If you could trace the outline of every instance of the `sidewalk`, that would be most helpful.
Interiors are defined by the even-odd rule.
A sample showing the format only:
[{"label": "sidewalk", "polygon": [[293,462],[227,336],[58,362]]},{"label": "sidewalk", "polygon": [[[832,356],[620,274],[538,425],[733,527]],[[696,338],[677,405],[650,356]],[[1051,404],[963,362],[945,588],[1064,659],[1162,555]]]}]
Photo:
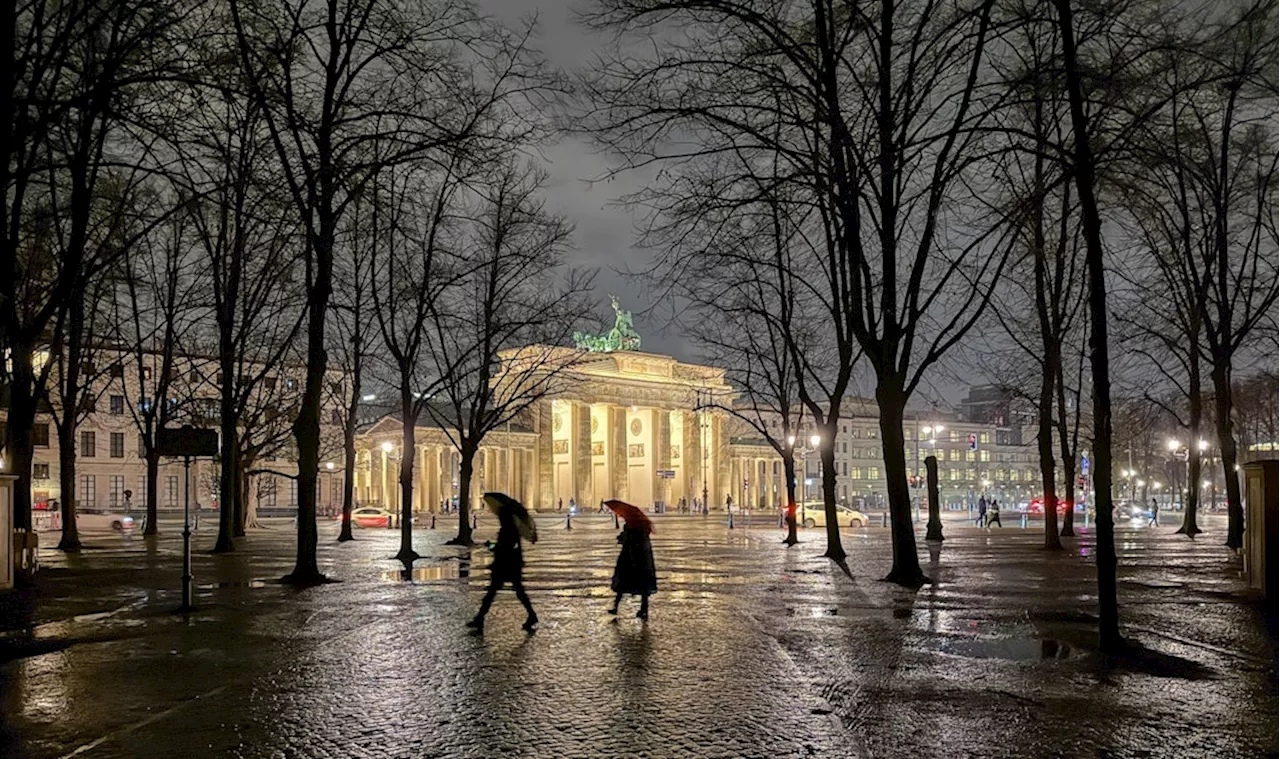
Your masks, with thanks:
[{"label": "sidewalk", "polygon": [[[1156,653],[1139,661],[1107,664],[1093,652],[1095,598],[1091,535],[1072,542],[1069,553],[1046,555],[1034,530],[983,531],[956,525],[936,555],[920,546],[935,585],[914,593],[879,582],[890,562],[888,535],[881,529],[845,533],[851,578],[822,558],[819,531],[802,531],[803,544],[787,550],[777,529],[734,529],[696,519],[660,519],[654,538],[660,585],[649,622],[603,614],[616,549],[610,524],[569,531],[540,526],[540,542],[526,549],[528,585],[543,624],[532,636],[518,630],[523,613],[509,592],[500,595],[483,638],[463,629],[487,580],[487,553],[443,546],[454,530],[415,531],[415,547],[423,556],[410,583],[399,580],[396,531],[361,530],[355,543],[336,544],[330,528],[321,533],[321,567],[341,582],[299,592],[274,582],[292,567],[292,530],[256,530],[233,556],[208,555],[213,532],[198,535],[195,565],[198,611],[187,620],[177,616],[180,539],[166,534],[147,551],[138,540],[109,537],[75,558],[47,554],[31,612],[32,637],[47,648],[0,666],[0,755],[8,757],[302,757],[820,757],[1261,756],[1276,751],[1276,642],[1226,563],[1217,522],[1195,543],[1160,530],[1120,529],[1122,623],[1127,634]],[[478,539],[493,537],[482,519]]]}]

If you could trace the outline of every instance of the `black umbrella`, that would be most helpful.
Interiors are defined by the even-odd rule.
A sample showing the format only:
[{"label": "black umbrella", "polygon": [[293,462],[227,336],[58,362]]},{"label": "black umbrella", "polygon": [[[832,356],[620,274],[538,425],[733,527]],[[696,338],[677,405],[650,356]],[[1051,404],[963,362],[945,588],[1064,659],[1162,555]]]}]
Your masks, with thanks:
[{"label": "black umbrella", "polygon": [[523,537],[533,543],[537,543],[537,529],[531,514],[520,502],[501,492],[488,492],[483,495],[483,499],[491,511],[500,518],[506,516],[512,519]]}]

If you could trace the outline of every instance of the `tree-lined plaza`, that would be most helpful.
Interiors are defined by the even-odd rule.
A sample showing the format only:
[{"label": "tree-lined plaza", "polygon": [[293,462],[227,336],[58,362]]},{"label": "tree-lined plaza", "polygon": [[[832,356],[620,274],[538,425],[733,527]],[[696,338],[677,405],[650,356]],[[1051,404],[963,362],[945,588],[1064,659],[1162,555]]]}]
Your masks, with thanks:
[{"label": "tree-lined plaza", "polygon": [[[893,609],[898,655],[984,658],[984,639],[1039,640],[1072,650],[1065,679],[1118,668],[1185,679],[1187,704],[1215,668],[1234,680],[1219,706],[1261,698],[1274,724],[1274,633],[1274,539],[1278,430],[1277,19],[1275,3],[1033,0],[588,0],[566,19],[465,0],[29,0],[2,11],[12,44],[0,89],[5,224],[0,247],[4,478],[12,501],[14,591],[0,591],[14,642],[4,679],[38,676],[40,626],[82,602],[75,613],[156,611],[170,599],[157,578],[177,569],[178,509],[195,495],[197,570],[218,578],[198,604],[218,609],[209,634],[228,643],[254,615],[221,583],[287,583],[264,615],[326,614],[348,586],[357,618],[383,603],[431,620],[432,635],[462,636],[461,607],[414,588],[466,591],[492,549],[494,584],[528,566],[536,605],[607,591],[608,528],[622,527],[620,573],[638,533],[653,531],[657,585],[654,627],[620,640],[618,693],[642,692],[651,637],[660,635],[667,582],[680,586],[682,613],[774,629],[768,615],[810,607]],[[855,706],[838,676],[810,707],[839,724],[809,752],[892,753],[892,737],[865,721],[903,699],[886,680]],[[1037,632],[1014,631],[1008,618],[964,632],[935,616],[974,563],[992,567],[963,606],[980,619],[1032,576],[1045,585]],[[785,636],[734,638],[756,655],[776,644],[791,658],[780,692],[804,702],[822,662],[858,656],[872,627],[842,626],[851,641],[798,650]],[[1168,614],[1133,608],[1165,555],[1174,584],[1200,601],[1216,575],[1231,598],[1203,612],[1229,631],[1177,637],[1185,600],[1167,592]],[[630,251],[599,250],[575,226],[595,211],[566,205],[566,181],[589,182],[591,198],[633,222]],[[216,431],[218,444],[188,475],[165,441],[183,426]],[[1257,726],[1231,725],[1192,750],[1245,755],[1259,748]],[[731,740],[684,744],[673,722],[652,755],[750,754]],[[715,680],[745,702],[772,690],[714,654]],[[1056,749],[1066,754],[1162,750],[1103,737]],[[589,62],[571,67],[550,40],[570,30],[592,48]],[[551,156],[567,148],[591,155],[598,172],[570,178]],[[757,741],[801,756],[800,719]],[[595,625],[576,601],[551,615],[565,634]],[[1008,750],[947,733],[939,745],[979,756]],[[114,724],[86,721],[123,755],[139,751]],[[537,568],[544,544],[553,563],[587,561],[574,578]],[[43,756],[29,713],[14,750]],[[286,750],[267,740],[250,751],[311,754],[306,732]],[[721,569],[750,592],[682,574]],[[107,603],[142,586],[155,593],[138,608]],[[248,656],[243,674],[265,698],[262,663]],[[1036,703],[1029,681],[1005,670],[1009,691]],[[1226,651],[1238,664],[1206,663],[1194,651]],[[437,745],[422,734],[386,752]],[[739,565],[755,556],[784,580]],[[1052,585],[1055,570],[1069,575],[1073,596]],[[509,660],[496,670],[527,685]],[[660,331],[673,356],[647,342]]]}]

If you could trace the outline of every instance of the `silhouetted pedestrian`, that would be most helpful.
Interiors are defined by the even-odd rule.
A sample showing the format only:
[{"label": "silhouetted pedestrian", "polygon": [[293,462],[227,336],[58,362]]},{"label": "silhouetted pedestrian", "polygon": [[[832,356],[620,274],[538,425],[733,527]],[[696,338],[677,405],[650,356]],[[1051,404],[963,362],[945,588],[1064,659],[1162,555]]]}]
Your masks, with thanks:
[{"label": "silhouetted pedestrian", "polygon": [[649,596],[657,591],[656,573],[651,542],[649,535],[650,527],[640,524],[625,523],[617,539],[621,547],[610,586],[616,594],[614,604],[607,612],[616,615],[623,595],[639,595],[642,601],[636,618],[648,620]]},{"label": "silhouetted pedestrian", "polygon": [[985,496],[979,498],[978,507],[978,516],[976,521],[976,525],[981,527],[986,525],[986,517],[988,509],[988,505]]},{"label": "silhouetted pedestrian", "polygon": [[998,526],[1002,527],[1002,523],[1000,519],[1000,508],[997,499],[992,499],[988,512],[989,516],[987,522],[987,526],[990,527],[992,523]]},{"label": "silhouetted pedestrian", "polygon": [[1151,508],[1149,526],[1158,526],[1158,502],[1153,497]]},{"label": "silhouetted pedestrian", "polygon": [[[530,631],[539,622],[523,583],[523,557],[521,547],[521,526],[517,520],[526,520],[525,530],[530,536],[531,542],[536,542],[536,533],[526,510],[516,502],[505,495],[486,493],[484,499],[497,514],[500,526],[496,543],[489,544],[494,556],[490,566],[491,580],[476,616],[466,625],[479,631],[483,630],[485,617],[491,606],[498,590],[509,582],[527,612],[527,619],[522,628]],[[501,496],[505,501],[495,506],[494,496]]]}]

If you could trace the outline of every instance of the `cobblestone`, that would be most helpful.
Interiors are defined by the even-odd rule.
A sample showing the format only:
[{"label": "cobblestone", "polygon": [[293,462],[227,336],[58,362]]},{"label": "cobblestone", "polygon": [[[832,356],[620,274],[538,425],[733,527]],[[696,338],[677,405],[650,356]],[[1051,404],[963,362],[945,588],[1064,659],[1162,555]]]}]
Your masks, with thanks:
[{"label": "cobblestone", "polygon": [[878,528],[847,533],[850,577],[822,558],[818,530],[788,550],[775,528],[727,529],[714,518],[659,518],[654,541],[661,587],[647,625],[635,619],[633,602],[616,619],[604,613],[615,549],[612,520],[584,516],[569,533],[550,520],[540,526],[541,542],[527,549],[527,584],[542,622],[535,634],[519,630],[524,614],[509,591],[500,595],[482,637],[464,631],[487,580],[485,552],[446,547],[444,529],[414,535],[423,560],[409,583],[399,579],[394,532],[360,530],[356,543],[338,544],[322,532],[322,567],[341,582],[299,592],[274,581],[291,567],[288,525],[254,532],[235,556],[197,555],[198,612],[177,616],[178,541],[170,534],[148,549],[140,539],[98,538],[83,556],[63,558],[50,551],[35,596],[5,610],[24,619],[25,633],[8,637],[10,661],[0,667],[0,755],[17,758],[86,757],[655,757],[1258,756],[1276,750],[1276,640],[1230,571],[1215,524],[1194,544],[1161,530],[1121,529],[1122,615],[1127,633],[1154,653],[1137,663],[1108,663],[1092,652],[1093,575],[1088,534],[1061,555],[1044,554],[1033,530],[984,531],[952,524],[940,552],[920,551],[937,583],[915,594],[878,581],[889,566],[889,534]]}]

